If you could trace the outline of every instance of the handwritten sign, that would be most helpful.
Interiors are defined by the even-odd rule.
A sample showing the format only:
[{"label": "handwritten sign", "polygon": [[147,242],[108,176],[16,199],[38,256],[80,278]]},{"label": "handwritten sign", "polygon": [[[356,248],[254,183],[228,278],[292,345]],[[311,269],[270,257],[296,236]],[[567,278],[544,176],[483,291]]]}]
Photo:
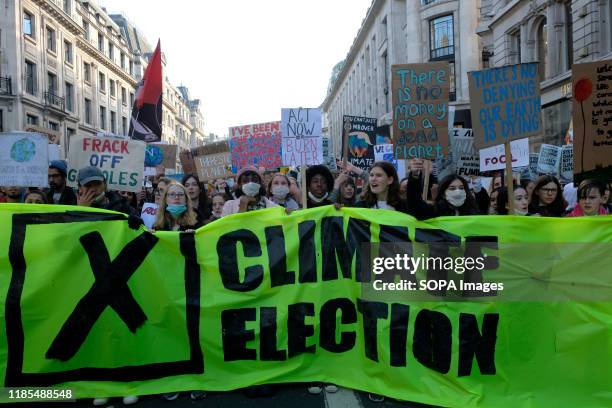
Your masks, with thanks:
[{"label": "handwritten sign", "polygon": [[398,174],[399,181],[406,176],[406,161],[403,159],[399,159],[399,160],[394,157],[394,149],[393,144],[379,144],[374,146],[374,158],[376,162],[381,161],[385,161],[389,162],[393,164]]},{"label": "handwritten sign", "polygon": [[450,147],[449,154],[435,161],[434,164],[437,171],[438,180],[446,176],[452,174],[457,174],[465,177],[473,175],[477,177],[480,173],[480,168],[479,153],[474,144],[473,130],[468,128],[453,128],[449,130],[449,141]]},{"label": "handwritten sign", "polygon": [[574,174],[592,170],[606,168],[612,172],[612,124],[612,60],[580,64],[574,64],[572,68],[572,77],[574,89],[573,96],[573,126],[575,155],[574,156]]},{"label": "handwritten sign", "polygon": [[74,187],[78,185],[77,178],[79,169],[89,166],[99,167],[104,173],[108,189],[124,191],[139,192],[142,187],[142,180],[144,176],[145,143],[141,141],[108,137],[74,136],[71,138],[68,158],[69,166],[67,181],[69,186]]},{"label": "handwritten sign", "polygon": [[[506,168],[506,164],[505,149],[503,144],[479,150],[480,151],[480,172],[499,170]],[[527,166],[529,165],[529,147],[528,138],[510,142],[512,161],[512,168],[517,168]]]},{"label": "handwritten sign", "polygon": [[560,165],[559,172],[560,179],[562,183],[569,183],[573,181],[573,169],[574,165],[573,150],[573,144],[562,146]]},{"label": "handwritten sign", "polygon": [[473,71],[468,74],[472,124],[475,137],[475,145],[480,149],[491,146],[502,144],[509,141],[526,138],[540,134],[542,130],[540,86],[537,63],[520,64],[493,68],[480,71]]},{"label": "handwritten sign", "polygon": [[287,166],[314,165],[323,163],[322,128],[321,110],[316,108],[285,108],[281,110],[282,134],[282,165]]},{"label": "handwritten sign", "polygon": [[201,181],[212,180],[218,178],[225,178],[232,175],[232,161],[229,144],[227,141],[221,141],[198,148],[193,150],[194,160],[198,175]]},{"label": "handwritten sign", "polygon": [[242,167],[251,166],[269,168],[279,167],[281,164],[281,137],[280,122],[268,122],[265,123],[233,127],[229,127],[230,142],[229,146],[231,154],[232,169],[236,174]]},{"label": "handwritten sign", "polygon": [[561,157],[562,151],[561,147],[548,144],[541,144],[538,160],[537,169],[538,173],[551,175],[558,176],[559,172],[559,168]]},{"label": "handwritten sign", "polygon": [[176,165],[177,149],[177,145],[172,145],[156,143],[146,145],[145,156],[145,167],[155,167],[160,166],[169,169],[174,169]]},{"label": "handwritten sign", "polygon": [[346,139],[342,143],[348,143],[348,156],[347,161],[363,170],[368,170],[374,163],[374,151],[373,147],[376,143],[377,118],[372,118],[349,116],[345,115],[343,118],[343,123],[348,123],[347,130],[344,134]]},{"label": "handwritten sign", "polygon": [[333,154],[330,154],[329,143],[329,138],[323,136],[322,140],[322,144],[323,154],[324,164],[332,171],[336,171],[337,167],[336,160]]},{"label": "handwritten sign", "polygon": [[434,160],[446,153],[444,149],[448,146],[448,128],[449,66],[447,62],[434,62],[425,64],[392,65],[393,127],[393,141],[395,152],[395,156],[399,159],[421,158]]},{"label": "handwritten sign", "polygon": [[0,186],[44,187],[48,187],[48,167],[49,163],[48,159],[49,143],[47,136],[38,133],[18,132],[13,132],[9,133],[0,133]]}]

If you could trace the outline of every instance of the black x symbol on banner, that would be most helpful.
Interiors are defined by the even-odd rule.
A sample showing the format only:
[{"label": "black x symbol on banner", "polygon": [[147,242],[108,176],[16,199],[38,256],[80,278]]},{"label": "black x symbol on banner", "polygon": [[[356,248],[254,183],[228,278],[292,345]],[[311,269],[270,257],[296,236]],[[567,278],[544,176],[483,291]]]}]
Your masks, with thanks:
[{"label": "black x symbol on banner", "polygon": [[111,262],[107,249],[101,236],[97,231],[81,236],[80,241],[88,256],[95,279],[94,283],[88,292],[79,302],[56,336],[46,354],[46,358],[68,361],[76,354],[106,307],[110,306],[120,317],[133,334],[148,319],[144,312],[133,296],[127,284],[132,275],[139,267],[158,241],[157,237],[147,232],[142,234],[127,244],[115,259]]}]

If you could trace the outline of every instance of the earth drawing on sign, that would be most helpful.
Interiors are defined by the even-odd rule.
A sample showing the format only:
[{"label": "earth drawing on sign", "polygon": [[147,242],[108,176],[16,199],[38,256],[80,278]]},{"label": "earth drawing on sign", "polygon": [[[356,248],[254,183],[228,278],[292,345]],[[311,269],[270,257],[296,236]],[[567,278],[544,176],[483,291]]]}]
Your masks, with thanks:
[{"label": "earth drawing on sign", "polygon": [[14,161],[22,163],[31,161],[36,153],[36,148],[35,143],[30,140],[25,138],[19,140],[12,145],[11,150],[10,156]]},{"label": "earth drawing on sign", "polygon": [[145,167],[155,167],[159,165],[163,162],[164,157],[163,150],[157,146],[153,145],[147,145],[145,153]]}]

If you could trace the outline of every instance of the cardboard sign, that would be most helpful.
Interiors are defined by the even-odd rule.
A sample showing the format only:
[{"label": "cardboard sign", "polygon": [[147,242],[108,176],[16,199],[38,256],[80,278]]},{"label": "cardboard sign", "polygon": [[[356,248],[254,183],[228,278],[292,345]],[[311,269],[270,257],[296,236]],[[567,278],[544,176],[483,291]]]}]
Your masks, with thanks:
[{"label": "cardboard sign", "polygon": [[38,133],[20,132],[12,132],[8,133],[0,133],[0,186],[41,187],[48,187],[48,169],[49,163],[48,156],[49,146],[49,141],[46,135],[42,135]]},{"label": "cardboard sign", "polygon": [[345,115],[343,118],[343,123],[348,123],[351,127],[347,127],[348,131],[344,133],[346,139],[342,143],[348,143],[348,154],[347,161],[363,170],[368,170],[373,165],[375,160],[373,147],[376,143],[377,118],[358,117]]},{"label": "cardboard sign", "polygon": [[537,63],[527,63],[515,65],[505,66],[478,71],[468,72],[472,125],[475,137],[475,144],[479,149],[504,143],[513,140],[531,137],[540,134],[542,129],[540,90],[540,83]]},{"label": "cardboard sign", "polygon": [[322,140],[323,157],[324,163],[331,171],[336,171],[337,169],[336,159],[335,159],[334,155],[330,154],[329,149],[329,138],[323,137]]},{"label": "cardboard sign", "polygon": [[561,147],[547,144],[541,144],[540,151],[538,159],[537,170],[539,174],[546,174],[551,175],[558,176],[559,172],[559,166],[561,158],[562,149]]},{"label": "cardboard sign", "polygon": [[145,143],[141,141],[108,137],[74,136],[71,139],[68,158],[69,166],[67,181],[69,186],[74,187],[78,186],[77,177],[79,169],[89,166],[99,167],[105,175],[108,190],[113,190],[137,192],[141,190],[144,175]]},{"label": "cardboard sign", "polygon": [[398,159],[394,158],[394,149],[393,144],[380,144],[374,146],[374,158],[376,162],[381,161],[385,161],[389,162],[393,164],[398,174],[399,182],[406,176],[406,161],[402,159]]},{"label": "cardboard sign", "polygon": [[468,128],[454,128],[449,130],[449,141],[450,147],[449,154],[434,162],[434,167],[437,172],[436,176],[441,179],[450,174],[457,174],[465,177],[474,175],[475,176],[480,175],[480,168],[479,153],[474,144],[473,130]]},{"label": "cardboard sign", "polygon": [[393,124],[393,142],[395,150],[395,157],[399,159],[421,158],[434,160],[445,154],[445,150],[448,145],[448,110],[449,88],[449,62],[432,62],[424,64],[415,64],[393,65],[392,70]]},{"label": "cardboard sign", "polygon": [[597,169],[607,168],[610,173],[612,170],[612,60],[580,64],[574,64],[572,68],[573,92],[573,131],[575,155],[574,163],[574,174]]},{"label": "cardboard sign", "polygon": [[145,152],[145,167],[154,167],[161,166],[168,169],[173,169],[176,167],[177,145],[155,143],[153,144],[147,144]]},{"label": "cardboard sign", "polygon": [[193,174],[197,172],[197,170],[192,152],[188,150],[186,150],[179,153],[179,157],[181,164],[183,172],[187,174],[191,173]]},{"label": "cardboard sign", "polygon": [[[506,168],[506,161],[504,144],[480,150],[480,172],[499,170]],[[512,167],[516,168],[530,165],[529,164],[529,146],[528,139],[524,138],[510,143],[512,159]]]},{"label": "cardboard sign", "polygon": [[280,122],[268,122],[265,123],[232,127],[229,128],[230,141],[229,147],[231,154],[232,169],[236,174],[242,167],[251,166],[269,168],[279,167],[281,164],[281,139]]},{"label": "cardboard sign", "polygon": [[61,137],[61,133],[48,128],[27,124],[24,129],[27,132],[37,133],[43,135],[44,135],[48,138],[48,142],[52,144],[59,144]]},{"label": "cardboard sign", "polygon": [[282,148],[282,165],[287,166],[315,165],[323,163],[322,130],[322,125],[321,110],[317,108],[285,108],[281,110]]},{"label": "cardboard sign", "polygon": [[573,145],[571,144],[569,145],[565,145],[562,147],[560,165],[559,173],[561,182],[565,183],[569,183],[573,181],[573,170],[574,164],[573,149]]},{"label": "cardboard sign", "polygon": [[226,142],[218,142],[211,145],[206,146],[202,149],[198,151],[204,154],[198,154],[194,159],[198,175],[201,181],[213,180],[217,178],[224,178],[232,176],[232,158],[229,149],[229,144]]}]

